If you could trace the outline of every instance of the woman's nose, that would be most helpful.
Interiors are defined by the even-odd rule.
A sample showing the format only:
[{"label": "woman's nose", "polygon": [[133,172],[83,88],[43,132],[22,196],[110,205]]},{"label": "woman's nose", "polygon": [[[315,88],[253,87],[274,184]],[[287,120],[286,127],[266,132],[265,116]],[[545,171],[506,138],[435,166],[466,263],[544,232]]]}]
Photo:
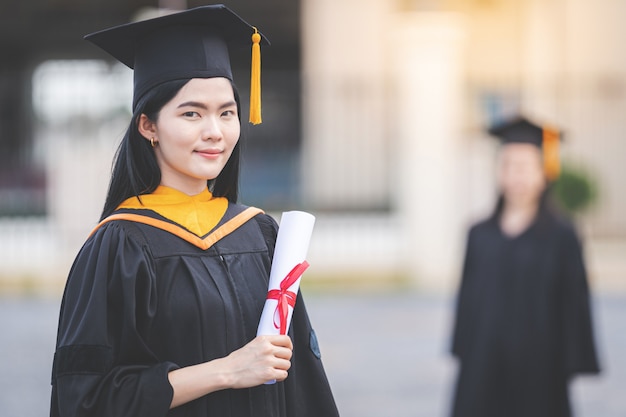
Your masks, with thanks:
[{"label": "woman's nose", "polygon": [[222,139],[222,133],[220,125],[218,119],[215,117],[206,117],[204,121],[202,135],[202,140],[207,140],[218,141]]}]

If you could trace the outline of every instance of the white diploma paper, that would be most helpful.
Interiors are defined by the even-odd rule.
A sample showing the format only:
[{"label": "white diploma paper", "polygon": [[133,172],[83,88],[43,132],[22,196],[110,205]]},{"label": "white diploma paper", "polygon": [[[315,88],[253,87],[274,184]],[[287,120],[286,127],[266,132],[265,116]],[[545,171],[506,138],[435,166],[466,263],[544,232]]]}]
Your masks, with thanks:
[{"label": "white diploma paper", "polygon": [[[271,267],[268,290],[268,294],[271,290],[279,290],[281,282],[297,265],[305,261],[316,217],[308,213],[300,211],[290,211],[282,213],[278,231],[274,254]],[[277,314],[278,299],[266,299],[256,335],[280,335]],[[297,295],[300,284],[300,278],[287,289]],[[290,305],[286,327],[288,331],[293,312],[293,308]]]}]

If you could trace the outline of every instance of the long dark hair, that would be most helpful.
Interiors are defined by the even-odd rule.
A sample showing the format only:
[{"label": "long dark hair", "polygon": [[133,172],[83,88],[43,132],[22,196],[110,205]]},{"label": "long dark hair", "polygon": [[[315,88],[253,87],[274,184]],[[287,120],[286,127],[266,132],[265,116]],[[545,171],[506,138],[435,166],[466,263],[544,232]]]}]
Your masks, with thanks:
[{"label": "long dark hair", "polygon": [[[553,184],[548,183],[540,195],[538,203],[538,207],[537,216],[540,216],[548,214],[555,215],[562,215],[562,213],[554,202],[551,190]],[[502,192],[500,192],[494,209],[490,217],[493,220],[499,221],[503,211],[505,200]]]},{"label": "long dark hair", "polygon": [[[154,150],[148,141],[139,133],[137,123],[142,113],[155,122],[163,106],[173,99],[180,89],[190,81],[186,79],[166,82],[154,88],[148,92],[138,101],[128,128],[115,155],[111,177],[107,194],[100,220],[106,218],[125,200],[134,196],[139,197],[144,194],[148,194],[154,191],[161,182],[161,174]],[[230,157],[222,171],[215,179],[207,181],[207,185],[214,195],[218,197],[225,197],[231,202],[237,202],[238,196],[240,160],[240,140],[236,144]],[[241,111],[239,95],[235,85],[231,82],[237,107],[239,120],[241,122]]]}]

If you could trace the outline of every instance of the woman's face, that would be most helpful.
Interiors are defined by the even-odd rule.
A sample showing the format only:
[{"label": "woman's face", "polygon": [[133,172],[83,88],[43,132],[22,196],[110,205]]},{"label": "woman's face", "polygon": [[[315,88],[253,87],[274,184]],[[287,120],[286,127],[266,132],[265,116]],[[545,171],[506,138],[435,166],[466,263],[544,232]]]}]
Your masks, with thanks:
[{"label": "woman's face", "polygon": [[504,198],[505,203],[513,205],[529,205],[538,204],[540,197],[546,186],[546,181],[543,171],[541,150],[533,144],[521,143],[511,143],[502,146],[500,153],[498,177],[499,186]]},{"label": "woman's face", "polygon": [[160,111],[156,121],[152,121],[142,114],[138,125],[140,133],[148,140],[154,138],[156,145],[154,149],[161,174],[161,184],[192,195],[198,194],[206,188],[207,181],[216,178],[225,166],[240,136],[240,125],[237,112],[237,107],[231,82],[225,78],[209,78],[205,79],[191,79]]}]

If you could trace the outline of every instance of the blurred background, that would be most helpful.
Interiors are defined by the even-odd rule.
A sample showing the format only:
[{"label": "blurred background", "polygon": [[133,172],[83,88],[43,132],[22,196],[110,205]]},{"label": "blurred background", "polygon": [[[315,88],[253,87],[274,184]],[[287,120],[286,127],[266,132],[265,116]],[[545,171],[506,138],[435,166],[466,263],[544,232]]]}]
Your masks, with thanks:
[{"label": "blurred background", "polygon": [[[318,217],[308,260],[312,265],[303,284],[339,407],[344,416],[445,416],[456,364],[446,353],[467,228],[492,210],[495,199],[494,167],[497,142],[483,132],[490,123],[518,112],[564,130],[563,175],[555,187],[556,198],[574,219],[584,240],[603,375],[576,381],[572,392],[581,415],[603,417],[626,416],[626,401],[618,389],[626,385],[626,269],[626,139],[626,55],[620,52],[626,33],[626,0],[331,0],[224,0],[225,4],[263,32],[273,44],[263,50],[263,125],[242,127],[245,139],[241,201],[265,209],[279,220],[281,211],[296,209],[310,211]],[[0,347],[0,416],[32,416],[47,415],[50,371],[61,291],[72,260],[101,213],[113,156],[129,120],[133,73],[81,38],[87,33],[155,14],[157,8],[181,9],[204,5],[206,0],[35,0],[20,2],[0,1]],[[247,97],[250,50],[232,51],[235,75],[242,97]]]}]

